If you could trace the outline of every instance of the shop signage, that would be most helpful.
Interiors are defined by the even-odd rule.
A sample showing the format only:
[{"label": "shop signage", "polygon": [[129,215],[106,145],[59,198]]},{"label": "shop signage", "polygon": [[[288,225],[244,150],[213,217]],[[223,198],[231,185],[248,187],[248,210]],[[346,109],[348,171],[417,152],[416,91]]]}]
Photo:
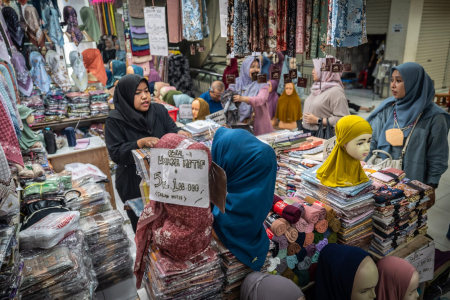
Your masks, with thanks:
[{"label": "shop signage", "polygon": [[208,115],[204,118],[209,119],[210,119],[220,125],[224,125],[226,122],[226,118],[224,112],[224,110],[221,110],[209,115]]},{"label": "shop signage", "polygon": [[179,106],[179,115],[180,119],[193,119],[192,108],[191,104],[182,104],[180,105]]},{"label": "shop signage", "polygon": [[150,161],[150,199],[161,202],[194,207],[208,208],[210,200],[209,183],[209,167],[208,156],[206,152],[201,150],[167,149],[155,149],[150,150],[151,154]]},{"label": "shop signage", "polygon": [[149,35],[150,51],[151,55],[164,56],[168,56],[168,46],[167,35]]},{"label": "shop signage", "polygon": [[330,139],[324,142],[323,153],[323,160],[324,162],[331,153],[336,143],[336,136],[335,136]]},{"label": "shop signage", "polygon": [[392,28],[392,32],[395,33],[401,33],[403,30],[403,24],[393,24]]},{"label": "shop signage", "polygon": [[435,245],[433,240],[430,243],[418,250],[411,254],[405,258],[410,264],[414,266],[419,274],[420,278],[420,282],[427,281],[433,279],[434,275],[435,250]]},{"label": "shop signage", "polygon": [[[151,34],[154,35],[166,35],[166,30],[165,11],[165,7],[145,7],[144,10],[145,28],[146,32]],[[154,55],[153,52],[152,55]]]}]

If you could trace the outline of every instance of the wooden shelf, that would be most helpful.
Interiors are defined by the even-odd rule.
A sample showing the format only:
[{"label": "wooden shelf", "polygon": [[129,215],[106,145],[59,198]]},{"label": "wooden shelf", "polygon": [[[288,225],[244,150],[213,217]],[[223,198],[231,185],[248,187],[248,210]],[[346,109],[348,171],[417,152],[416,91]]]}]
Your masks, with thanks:
[{"label": "wooden shelf", "polygon": [[65,119],[60,121],[46,122],[42,123],[38,123],[29,128],[33,130],[38,130],[47,127],[62,126],[66,126],[72,124],[76,124],[79,122],[86,122],[99,121],[106,120],[106,119],[108,115],[104,114],[105,115],[91,116],[93,117],[83,118],[71,118],[73,119],[67,118]]}]

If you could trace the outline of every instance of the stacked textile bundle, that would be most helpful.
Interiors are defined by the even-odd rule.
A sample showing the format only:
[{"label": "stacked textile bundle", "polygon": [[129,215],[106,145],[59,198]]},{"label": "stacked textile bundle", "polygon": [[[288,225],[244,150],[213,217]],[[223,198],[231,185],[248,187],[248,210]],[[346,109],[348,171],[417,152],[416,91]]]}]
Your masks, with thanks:
[{"label": "stacked textile bundle", "polygon": [[95,296],[94,292],[97,286],[96,274],[93,269],[91,260],[87,254],[83,234],[80,230],[76,230],[50,249],[34,249],[21,251],[22,264],[19,266],[24,269],[21,287],[20,288],[20,297],[25,300],[32,299],[63,299],[76,300],[80,299],[85,300],[93,299]]},{"label": "stacked textile bundle", "polygon": [[68,100],[64,96],[64,92],[60,89],[51,89],[46,95],[44,103],[45,107],[45,122],[57,121],[65,119],[68,111]]},{"label": "stacked textile bundle", "polygon": [[338,233],[338,237],[339,243],[365,248],[369,247],[372,237],[372,214],[374,213],[373,196],[372,191],[377,188],[370,181],[354,186],[348,187],[337,187],[333,188],[322,185],[315,175],[320,164],[302,173],[302,189],[296,194],[304,197],[309,196],[314,198],[334,209],[341,223],[341,227]]},{"label": "stacked textile bundle", "polygon": [[100,90],[95,90],[97,91],[91,91],[89,92],[90,104],[91,116],[101,115],[110,113],[109,112],[109,107],[108,102],[109,94],[106,93]]},{"label": "stacked textile bundle", "polygon": [[193,135],[193,139],[198,142],[204,142],[212,140],[214,137],[215,132],[219,127],[220,129],[220,125],[213,121],[209,119],[205,120],[200,120],[196,121],[186,124],[186,126],[182,129],[189,132]]},{"label": "stacked textile bundle", "polygon": [[104,212],[109,211],[113,209],[110,202],[110,197],[109,193],[102,188],[99,184],[88,184],[81,187],[72,189],[66,192],[64,196],[64,200],[67,207],[71,210],[80,212],[80,217],[82,218],[95,215]]},{"label": "stacked textile bundle", "polygon": [[28,107],[33,110],[32,115],[33,115],[35,120],[33,124],[28,124],[31,126],[34,124],[40,123],[44,122],[45,116],[45,108],[43,99],[40,91],[36,89],[32,91],[32,93],[30,97],[22,96],[21,99],[20,104]]},{"label": "stacked textile bundle", "polygon": [[177,261],[155,248],[151,247],[145,257],[146,269],[143,281],[146,290],[151,299],[217,299],[220,295],[224,277],[221,268],[220,259],[217,253],[212,247],[208,247],[203,253],[188,261]]},{"label": "stacked textile bundle", "polygon": [[68,117],[71,118],[86,118],[90,116],[90,97],[88,93],[74,92],[70,92],[72,93],[67,93],[66,96],[69,101],[68,106],[69,106],[68,113]]},{"label": "stacked textile bundle", "polygon": [[126,234],[123,229],[123,218],[120,212],[116,210],[111,210],[96,215],[87,217],[80,220],[80,228],[86,236],[86,242],[89,248],[88,253],[92,260],[99,284],[98,289],[101,290],[125,279],[132,275],[132,267],[133,261],[129,251],[129,241]]}]

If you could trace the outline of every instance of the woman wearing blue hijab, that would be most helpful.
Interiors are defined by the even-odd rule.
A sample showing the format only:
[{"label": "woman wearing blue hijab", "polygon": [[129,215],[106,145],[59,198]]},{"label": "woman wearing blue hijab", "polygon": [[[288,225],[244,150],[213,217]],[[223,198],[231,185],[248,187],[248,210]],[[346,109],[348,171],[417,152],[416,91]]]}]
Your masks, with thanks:
[{"label": "woman wearing blue hijab", "polygon": [[409,179],[417,180],[437,189],[441,175],[448,169],[449,151],[447,137],[450,126],[450,115],[433,102],[435,90],[431,79],[422,66],[416,63],[408,62],[391,69],[391,90],[393,95],[382,102],[367,119],[373,130],[373,135],[371,145],[371,151],[379,149],[389,153],[394,160],[401,159],[403,146],[393,146],[387,141],[385,131],[399,127],[403,132],[404,140],[403,145],[405,145],[406,139],[414,127],[402,161],[403,169]]},{"label": "woman wearing blue hijab", "polygon": [[250,133],[241,129],[234,129],[220,128],[216,132],[212,149],[212,160],[226,172],[227,180],[227,195],[224,215],[217,207],[213,207],[214,225],[214,231],[220,240],[240,261],[254,270],[259,271],[265,262],[269,247],[269,240],[263,224],[272,206],[277,167],[275,152],[270,146],[260,141]]}]

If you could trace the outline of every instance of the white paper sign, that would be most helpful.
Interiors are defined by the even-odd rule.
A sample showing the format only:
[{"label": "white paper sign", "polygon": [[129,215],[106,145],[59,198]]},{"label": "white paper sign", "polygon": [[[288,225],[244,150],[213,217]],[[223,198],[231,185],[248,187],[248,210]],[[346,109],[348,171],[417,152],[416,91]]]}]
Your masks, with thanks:
[{"label": "white paper sign", "polygon": [[403,30],[403,24],[393,24],[392,28],[392,32],[395,33],[401,33]]},{"label": "white paper sign", "polygon": [[193,119],[192,108],[191,104],[182,104],[180,105],[179,106],[179,118],[182,119]]},{"label": "white paper sign", "polygon": [[420,276],[420,282],[427,281],[433,279],[434,275],[435,250],[435,245],[433,240],[429,244],[413,253],[405,258],[405,259],[415,267]]},{"label": "white paper sign", "polygon": [[227,32],[228,12],[228,1],[226,0],[221,0],[219,1],[220,19],[221,33],[221,37],[227,37]]},{"label": "white paper sign", "polygon": [[336,144],[336,136],[334,136],[334,137],[324,142],[323,153],[323,160],[324,162],[331,153],[333,149]]},{"label": "white paper sign", "polygon": [[163,56],[168,56],[168,46],[167,35],[150,35],[149,33],[150,52],[152,55]]},{"label": "white paper sign", "polygon": [[180,205],[207,208],[210,202],[209,187],[208,155],[203,150],[161,149],[151,149],[150,168],[150,199],[152,200]]},{"label": "white paper sign", "polygon": [[221,110],[206,116],[205,119],[210,119],[214,121],[215,122],[220,125],[224,125],[226,122],[226,118],[224,112],[224,110]]},{"label": "white paper sign", "polygon": [[[154,35],[167,35],[166,28],[165,11],[165,7],[145,7],[144,9],[145,29],[147,33]],[[154,55],[153,52],[152,55]]]}]

